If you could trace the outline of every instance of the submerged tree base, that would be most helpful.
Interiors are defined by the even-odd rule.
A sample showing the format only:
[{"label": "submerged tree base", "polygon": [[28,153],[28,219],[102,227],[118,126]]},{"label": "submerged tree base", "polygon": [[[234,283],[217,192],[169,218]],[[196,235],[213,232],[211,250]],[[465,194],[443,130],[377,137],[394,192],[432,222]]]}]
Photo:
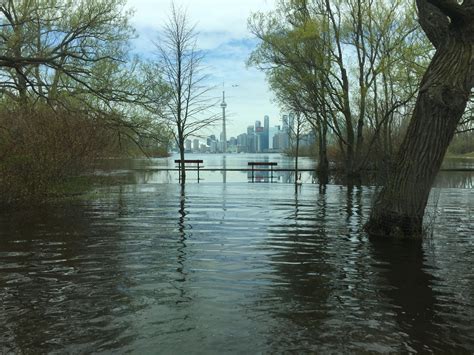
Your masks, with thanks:
[{"label": "submerged tree base", "polygon": [[413,216],[385,213],[371,218],[368,223],[364,226],[364,230],[369,234],[369,237],[382,238],[411,239],[420,239],[423,235],[422,220]]}]

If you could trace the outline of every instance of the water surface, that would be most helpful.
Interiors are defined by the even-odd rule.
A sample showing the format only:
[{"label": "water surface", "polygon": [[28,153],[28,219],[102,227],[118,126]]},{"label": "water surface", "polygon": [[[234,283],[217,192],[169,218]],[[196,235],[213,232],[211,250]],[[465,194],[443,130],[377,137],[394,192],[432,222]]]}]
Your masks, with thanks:
[{"label": "water surface", "polygon": [[92,352],[175,353],[334,352],[398,352],[403,351],[474,352],[474,272],[472,266],[474,251],[474,194],[472,189],[443,187],[434,189],[427,218],[433,234],[422,243],[377,243],[368,240],[361,228],[369,213],[375,188],[305,183],[299,188],[287,183],[212,182],[213,177],[198,184],[190,182],[183,191],[171,176],[170,183],[156,182],[155,177],[144,179],[145,172],[127,166],[122,170],[134,177],[129,183],[97,189],[86,198],[49,205],[41,209],[27,209],[7,212],[0,217],[0,352]]}]

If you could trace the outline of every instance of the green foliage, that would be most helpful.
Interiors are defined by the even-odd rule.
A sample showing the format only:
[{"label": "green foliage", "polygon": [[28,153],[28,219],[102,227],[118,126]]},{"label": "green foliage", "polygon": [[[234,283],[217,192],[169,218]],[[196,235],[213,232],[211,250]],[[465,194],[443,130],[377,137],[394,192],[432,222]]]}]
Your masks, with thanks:
[{"label": "green foliage", "polygon": [[348,169],[361,169],[367,164],[370,151],[377,146],[388,155],[393,155],[395,151],[394,141],[401,135],[413,108],[418,85],[423,71],[432,52],[431,47],[417,27],[415,8],[403,0],[390,2],[370,0],[366,1],[348,0],[329,1],[313,0],[280,0],[275,10],[266,14],[262,13],[253,14],[249,21],[249,29],[261,42],[251,55],[247,63],[264,71],[278,102],[284,109],[304,113],[313,126],[320,130],[328,126],[337,140],[337,146],[344,161],[349,162]]},{"label": "green foliage", "polygon": [[59,187],[86,171],[97,156],[115,156],[120,154],[152,151],[164,155],[171,139],[169,128],[146,109],[152,100],[149,93],[153,92],[154,103],[162,104],[159,98],[167,96],[167,87],[148,81],[147,72],[137,59],[129,57],[129,40],[135,36],[134,31],[129,22],[132,12],[126,9],[126,0],[19,0],[0,3],[0,101],[0,204],[29,200],[39,201],[51,194],[57,193]]},{"label": "green foliage", "polygon": [[122,64],[127,59],[128,41],[135,34],[129,23],[130,11],[125,10],[125,0],[42,0],[34,1],[22,0],[3,2],[0,6],[1,37],[7,40],[0,41],[0,49],[3,55],[0,64],[3,94],[23,102],[29,98],[35,103],[39,96],[42,100],[56,100],[62,93],[69,97],[73,96],[79,99],[86,95],[92,95],[101,100],[124,98],[128,94],[122,91],[126,86],[121,82],[129,79],[122,75],[124,68]]}]

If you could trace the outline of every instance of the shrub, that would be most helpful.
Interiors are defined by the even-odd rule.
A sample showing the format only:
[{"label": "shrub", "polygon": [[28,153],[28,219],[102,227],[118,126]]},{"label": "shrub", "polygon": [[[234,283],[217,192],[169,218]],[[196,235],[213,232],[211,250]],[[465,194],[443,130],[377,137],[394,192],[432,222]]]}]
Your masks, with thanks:
[{"label": "shrub", "polygon": [[13,202],[26,201],[34,202],[41,201],[66,179],[82,172],[90,166],[95,157],[106,148],[110,146],[112,134],[100,123],[81,114],[57,111],[53,111],[50,107],[32,110],[19,109],[13,110],[4,110],[0,112],[0,204],[5,205]]}]

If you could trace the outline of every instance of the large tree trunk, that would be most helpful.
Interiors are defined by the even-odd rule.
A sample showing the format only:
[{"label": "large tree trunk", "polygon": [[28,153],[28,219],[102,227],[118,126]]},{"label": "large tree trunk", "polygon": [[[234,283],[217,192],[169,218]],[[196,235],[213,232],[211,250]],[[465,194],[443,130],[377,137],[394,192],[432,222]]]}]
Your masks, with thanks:
[{"label": "large tree trunk", "polygon": [[[438,49],[420,85],[420,90],[413,116],[397,157],[394,171],[376,199],[375,205],[366,227],[369,234],[375,236],[395,236],[404,237],[421,236],[423,217],[431,188],[443,160],[446,151],[464,111],[473,86],[474,76],[474,24],[474,17],[453,11],[457,9],[462,12],[464,5],[455,5],[451,2],[448,10],[443,6],[434,6],[445,1],[429,1],[417,0],[420,13],[420,22],[428,36]],[[447,12],[452,16],[448,22]],[[462,21],[456,16],[464,16]],[[421,18],[429,14],[430,18]],[[428,23],[422,21],[433,21]]]}]

